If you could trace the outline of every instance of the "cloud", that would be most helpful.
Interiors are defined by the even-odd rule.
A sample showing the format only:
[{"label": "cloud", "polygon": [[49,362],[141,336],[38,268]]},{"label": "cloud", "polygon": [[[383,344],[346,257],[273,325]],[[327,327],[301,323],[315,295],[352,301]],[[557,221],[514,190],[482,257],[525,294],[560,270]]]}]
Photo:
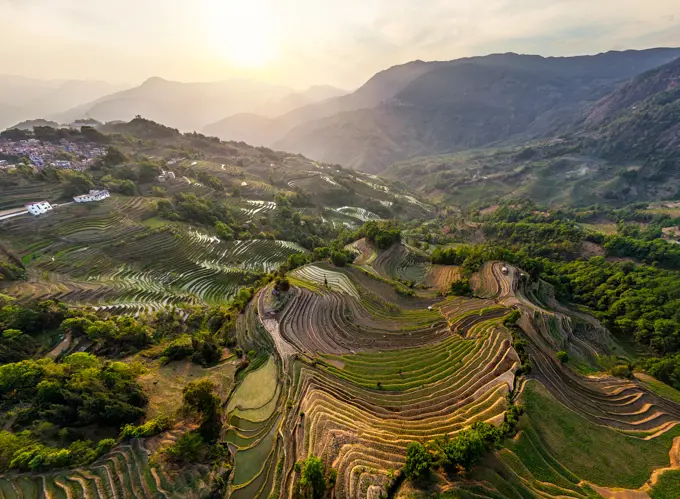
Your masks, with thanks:
[{"label": "cloud", "polygon": [[226,30],[244,21],[229,15],[229,9],[216,7],[227,0],[118,0],[114,2],[71,0],[0,0],[0,18],[12,20],[0,29],[0,57],[6,72],[53,77],[97,77],[116,81],[142,79],[153,74],[187,81],[229,78],[236,75],[252,75],[302,87],[312,83],[329,83],[347,87],[359,85],[379,70],[415,59],[437,60],[510,51],[548,55],[568,55],[599,52],[612,49],[680,45],[680,2],[674,0],[489,0],[482,2],[475,0],[345,0],[339,3],[314,0],[228,0],[232,4],[257,1],[262,18],[249,20],[247,26],[237,25],[246,45],[249,37],[262,37],[263,29],[276,45],[278,58],[265,69],[255,72],[234,66],[220,57],[220,29]]}]

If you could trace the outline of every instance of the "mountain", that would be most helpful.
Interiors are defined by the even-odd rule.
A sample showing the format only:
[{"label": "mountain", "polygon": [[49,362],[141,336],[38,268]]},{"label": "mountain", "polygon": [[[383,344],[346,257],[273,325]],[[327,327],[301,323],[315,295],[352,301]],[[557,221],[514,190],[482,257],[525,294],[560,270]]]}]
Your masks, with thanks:
[{"label": "mountain", "polygon": [[270,145],[278,149],[296,151],[320,160],[374,172],[380,171],[392,162],[420,155],[443,153],[492,144],[499,141],[520,140],[545,136],[578,120],[581,112],[609,93],[622,81],[669,62],[680,55],[680,49],[661,48],[639,51],[609,52],[592,56],[564,57],[545,57],[529,55],[501,54],[442,62],[415,62],[395,67],[378,74],[353,94],[303,108],[278,118],[267,126],[269,138],[284,134]]},{"label": "mountain", "polygon": [[268,103],[260,108],[257,112],[249,113],[238,113],[204,127],[203,132],[211,136],[216,136],[225,140],[236,140],[258,145],[270,144],[279,138],[282,134],[277,129],[278,122],[275,118],[300,108],[329,99],[347,94],[347,91],[327,85],[314,86],[303,92],[297,92],[289,94],[280,99]]},{"label": "mountain", "polygon": [[182,130],[201,130],[206,123],[211,123],[226,115],[253,111],[273,100],[277,100],[289,95],[292,91],[286,87],[247,80],[233,80],[218,82],[210,82],[186,83],[166,80],[158,77],[152,77],[139,86],[109,95],[89,103],[74,108],[64,113],[53,116],[56,121],[67,122],[87,116],[104,122],[121,120],[128,121],[138,114]]},{"label": "mountain", "polygon": [[[585,113],[580,133],[598,140],[602,155],[616,158],[628,158],[645,159],[649,165],[655,161],[668,161],[680,159],[680,57],[672,62],[633,78],[597,103]],[[677,162],[673,167],[677,171]]]},{"label": "mountain", "polygon": [[250,143],[270,146],[280,140],[290,131],[300,125],[333,116],[339,113],[377,106],[382,100],[393,97],[399,90],[429,69],[431,62],[416,61],[387,69],[376,74],[359,89],[350,94],[328,99],[296,109],[275,118],[268,118],[257,115],[247,114],[232,116],[205,128],[204,132],[210,135],[214,135],[226,140],[240,140]]},{"label": "mountain", "polygon": [[0,75],[0,129],[10,126],[20,121],[42,118],[117,91],[121,90],[124,86],[99,81],[81,80],[43,80],[11,75]]},{"label": "mountain", "polygon": [[257,114],[264,116],[275,117],[280,116],[296,109],[332,98],[342,96],[349,93],[345,90],[328,85],[311,86],[307,91],[291,93],[276,101],[271,102],[262,107]]},{"label": "mountain", "polygon": [[34,127],[44,127],[46,126],[54,128],[58,128],[62,125],[53,121],[41,119],[36,119],[32,120],[25,120],[19,123],[13,125],[7,128],[25,130],[33,130]]},{"label": "mountain", "polygon": [[422,157],[396,163],[381,172],[388,177],[400,180],[423,194],[456,204],[487,203],[509,198],[528,197],[542,204],[553,205],[586,205],[605,202],[609,204],[622,205],[633,202],[678,199],[680,191],[680,57],[669,63],[636,76],[619,85],[613,91],[582,111],[575,121],[562,129],[552,138],[492,149],[463,151],[459,153]]}]

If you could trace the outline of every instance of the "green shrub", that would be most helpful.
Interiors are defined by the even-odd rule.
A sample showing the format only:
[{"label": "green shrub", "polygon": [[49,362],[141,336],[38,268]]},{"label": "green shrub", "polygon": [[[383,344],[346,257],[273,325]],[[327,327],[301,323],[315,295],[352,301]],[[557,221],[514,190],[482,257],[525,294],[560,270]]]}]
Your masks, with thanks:
[{"label": "green shrub", "polygon": [[468,279],[464,278],[465,279],[458,280],[451,283],[450,289],[450,293],[455,296],[472,296],[473,292]]},{"label": "green shrub", "polygon": [[169,360],[179,360],[189,356],[194,352],[192,339],[189,335],[185,334],[170,342],[164,349],[161,355]]},{"label": "green shrub", "polygon": [[406,461],[403,470],[407,479],[417,480],[427,474],[432,463],[432,456],[422,444],[417,442],[412,442],[408,444],[406,451]]},{"label": "green shrub", "polygon": [[609,372],[614,376],[628,379],[632,379],[633,375],[633,371],[630,365],[621,365],[614,366]]},{"label": "green shrub", "polygon": [[142,438],[154,436],[160,434],[160,433],[169,429],[173,426],[173,420],[169,416],[161,415],[140,425],[135,425],[129,424],[124,426],[121,432],[121,438],[125,439],[136,438]]},{"label": "green shrub", "polygon": [[196,432],[188,432],[183,435],[171,446],[167,449],[167,453],[170,459],[177,462],[186,463],[193,463],[200,459],[203,455],[204,442],[200,434]]}]

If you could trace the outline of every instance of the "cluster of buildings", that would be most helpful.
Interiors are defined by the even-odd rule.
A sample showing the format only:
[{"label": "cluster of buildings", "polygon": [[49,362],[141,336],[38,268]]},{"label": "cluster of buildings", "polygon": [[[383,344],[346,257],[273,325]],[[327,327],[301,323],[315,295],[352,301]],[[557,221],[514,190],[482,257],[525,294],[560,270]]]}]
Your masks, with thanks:
[{"label": "cluster of buildings", "polygon": [[35,202],[24,205],[29,213],[35,216],[46,213],[53,210],[52,205],[47,201],[38,201],[40,202]]},{"label": "cluster of buildings", "polygon": [[[0,138],[0,155],[28,158],[31,163],[39,169],[49,166],[65,169],[85,170],[97,158],[106,154],[104,149],[93,143],[81,143],[71,142],[65,139],[55,143],[31,139],[13,140],[5,138]],[[68,153],[73,156],[74,160],[63,159],[64,153]],[[5,168],[12,167],[5,160]]]},{"label": "cluster of buildings", "polygon": [[104,189],[105,190],[90,190],[88,194],[80,195],[76,196],[73,198],[76,203],[83,203],[87,202],[100,201],[110,197],[109,191]]},{"label": "cluster of buildings", "polygon": [[[82,203],[100,201],[110,197],[110,194],[108,190],[104,189],[105,190],[90,190],[88,194],[79,195],[73,197],[74,202],[78,203]],[[25,205],[27,212],[35,216],[43,214],[53,210],[53,206],[47,201],[39,201],[37,202],[33,202]]]},{"label": "cluster of buildings", "polygon": [[163,169],[162,174],[158,176],[158,180],[161,182],[169,181],[170,180],[174,180],[176,177],[174,172],[170,171],[164,171]]}]

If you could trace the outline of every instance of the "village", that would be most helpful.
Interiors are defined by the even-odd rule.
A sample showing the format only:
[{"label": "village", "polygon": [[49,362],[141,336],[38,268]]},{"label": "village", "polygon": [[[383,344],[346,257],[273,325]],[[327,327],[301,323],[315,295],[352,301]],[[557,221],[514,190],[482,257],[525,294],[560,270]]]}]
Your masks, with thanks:
[{"label": "village", "polygon": [[0,169],[12,169],[25,158],[35,167],[39,170],[50,166],[62,169],[84,170],[90,167],[95,160],[106,153],[105,149],[95,143],[86,143],[74,142],[63,139],[57,142],[42,141],[34,138],[17,140],[0,137]]}]

